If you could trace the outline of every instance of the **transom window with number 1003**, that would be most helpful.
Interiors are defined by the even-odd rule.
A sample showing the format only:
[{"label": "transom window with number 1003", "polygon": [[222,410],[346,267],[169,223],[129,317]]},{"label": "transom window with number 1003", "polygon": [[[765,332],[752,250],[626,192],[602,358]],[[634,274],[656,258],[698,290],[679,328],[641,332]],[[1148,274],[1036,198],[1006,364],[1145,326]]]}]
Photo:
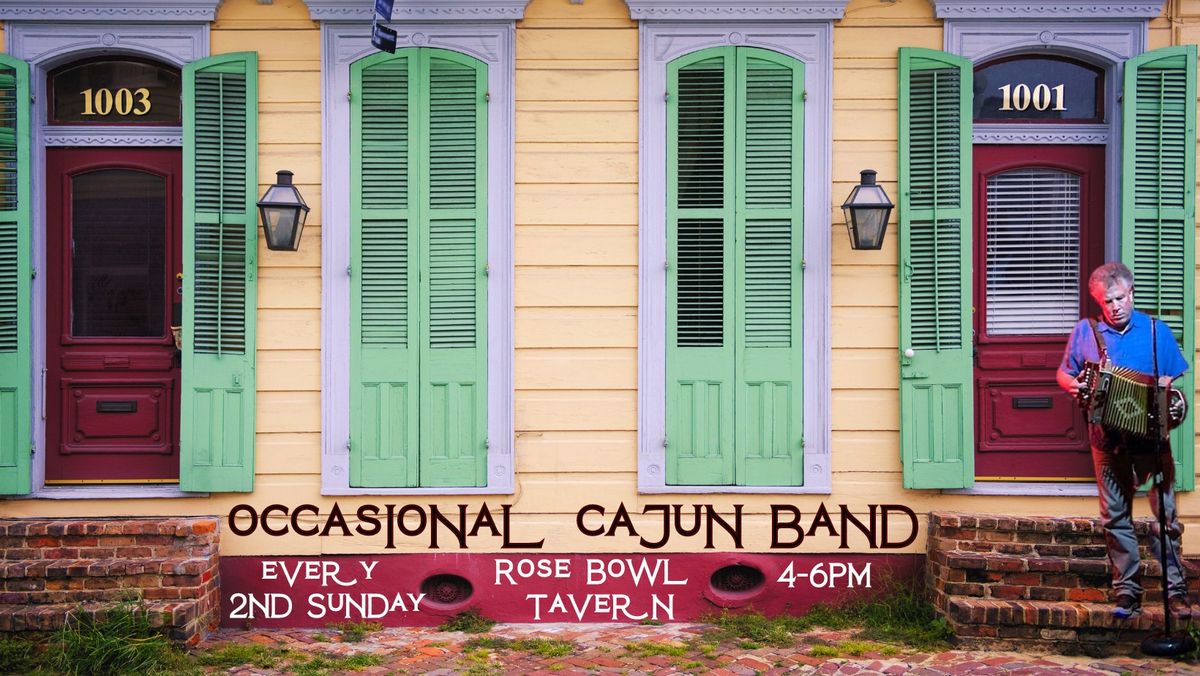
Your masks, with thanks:
[{"label": "transom window with number 1003", "polygon": [[121,125],[177,125],[181,123],[181,81],[179,69],[172,66],[123,57],[79,62],[60,67],[49,74],[48,122],[52,125]]}]

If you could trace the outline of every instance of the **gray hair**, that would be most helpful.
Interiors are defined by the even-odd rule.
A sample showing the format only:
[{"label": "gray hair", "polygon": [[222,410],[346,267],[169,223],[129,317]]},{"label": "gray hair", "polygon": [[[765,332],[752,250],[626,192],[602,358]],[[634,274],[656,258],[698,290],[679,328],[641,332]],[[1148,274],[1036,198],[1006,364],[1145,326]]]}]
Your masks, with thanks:
[{"label": "gray hair", "polygon": [[1133,273],[1127,266],[1120,262],[1110,261],[1096,268],[1090,275],[1088,285],[1089,291],[1095,288],[1105,292],[1111,287],[1122,282],[1132,288],[1134,283]]}]

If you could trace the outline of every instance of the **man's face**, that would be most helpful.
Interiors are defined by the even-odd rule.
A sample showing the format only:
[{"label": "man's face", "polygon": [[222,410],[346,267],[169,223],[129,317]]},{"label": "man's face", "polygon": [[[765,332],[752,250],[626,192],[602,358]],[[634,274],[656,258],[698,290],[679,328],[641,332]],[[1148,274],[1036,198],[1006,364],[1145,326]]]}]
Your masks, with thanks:
[{"label": "man's face", "polygon": [[1131,285],[1122,281],[1118,281],[1104,289],[1093,288],[1090,293],[1102,309],[1103,317],[1106,323],[1118,330],[1123,329],[1129,321],[1133,310],[1133,289]]}]

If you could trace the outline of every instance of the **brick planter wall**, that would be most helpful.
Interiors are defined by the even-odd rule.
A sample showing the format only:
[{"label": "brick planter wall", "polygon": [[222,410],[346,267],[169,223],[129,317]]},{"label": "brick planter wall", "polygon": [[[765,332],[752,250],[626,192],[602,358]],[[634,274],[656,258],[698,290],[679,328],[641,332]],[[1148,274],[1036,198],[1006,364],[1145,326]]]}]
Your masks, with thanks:
[{"label": "brick planter wall", "polygon": [[154,625],[163,627],[175,639],[190,644],[198,642],[219,621],[218,519],[214,517],[180,518],[70,519],[0,520],[0,632],[47,631],[61,627],[69,611],[78,611],[100,616],[122,601],[131,598],[142,599]]}]

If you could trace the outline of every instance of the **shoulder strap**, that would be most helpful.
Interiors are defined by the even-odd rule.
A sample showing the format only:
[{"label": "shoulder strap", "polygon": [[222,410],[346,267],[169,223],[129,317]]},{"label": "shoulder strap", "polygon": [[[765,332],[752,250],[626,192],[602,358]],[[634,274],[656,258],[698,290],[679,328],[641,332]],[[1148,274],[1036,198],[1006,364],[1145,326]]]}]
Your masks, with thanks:
[{"label": "shoulder strap", "polygon": [[1101,363],[1108,362],[1108,355],[1105,342],[1098,330],[1097,321],[1095,318],[1089,318],[1088,321],[1097,344],[1099,358]]}]

